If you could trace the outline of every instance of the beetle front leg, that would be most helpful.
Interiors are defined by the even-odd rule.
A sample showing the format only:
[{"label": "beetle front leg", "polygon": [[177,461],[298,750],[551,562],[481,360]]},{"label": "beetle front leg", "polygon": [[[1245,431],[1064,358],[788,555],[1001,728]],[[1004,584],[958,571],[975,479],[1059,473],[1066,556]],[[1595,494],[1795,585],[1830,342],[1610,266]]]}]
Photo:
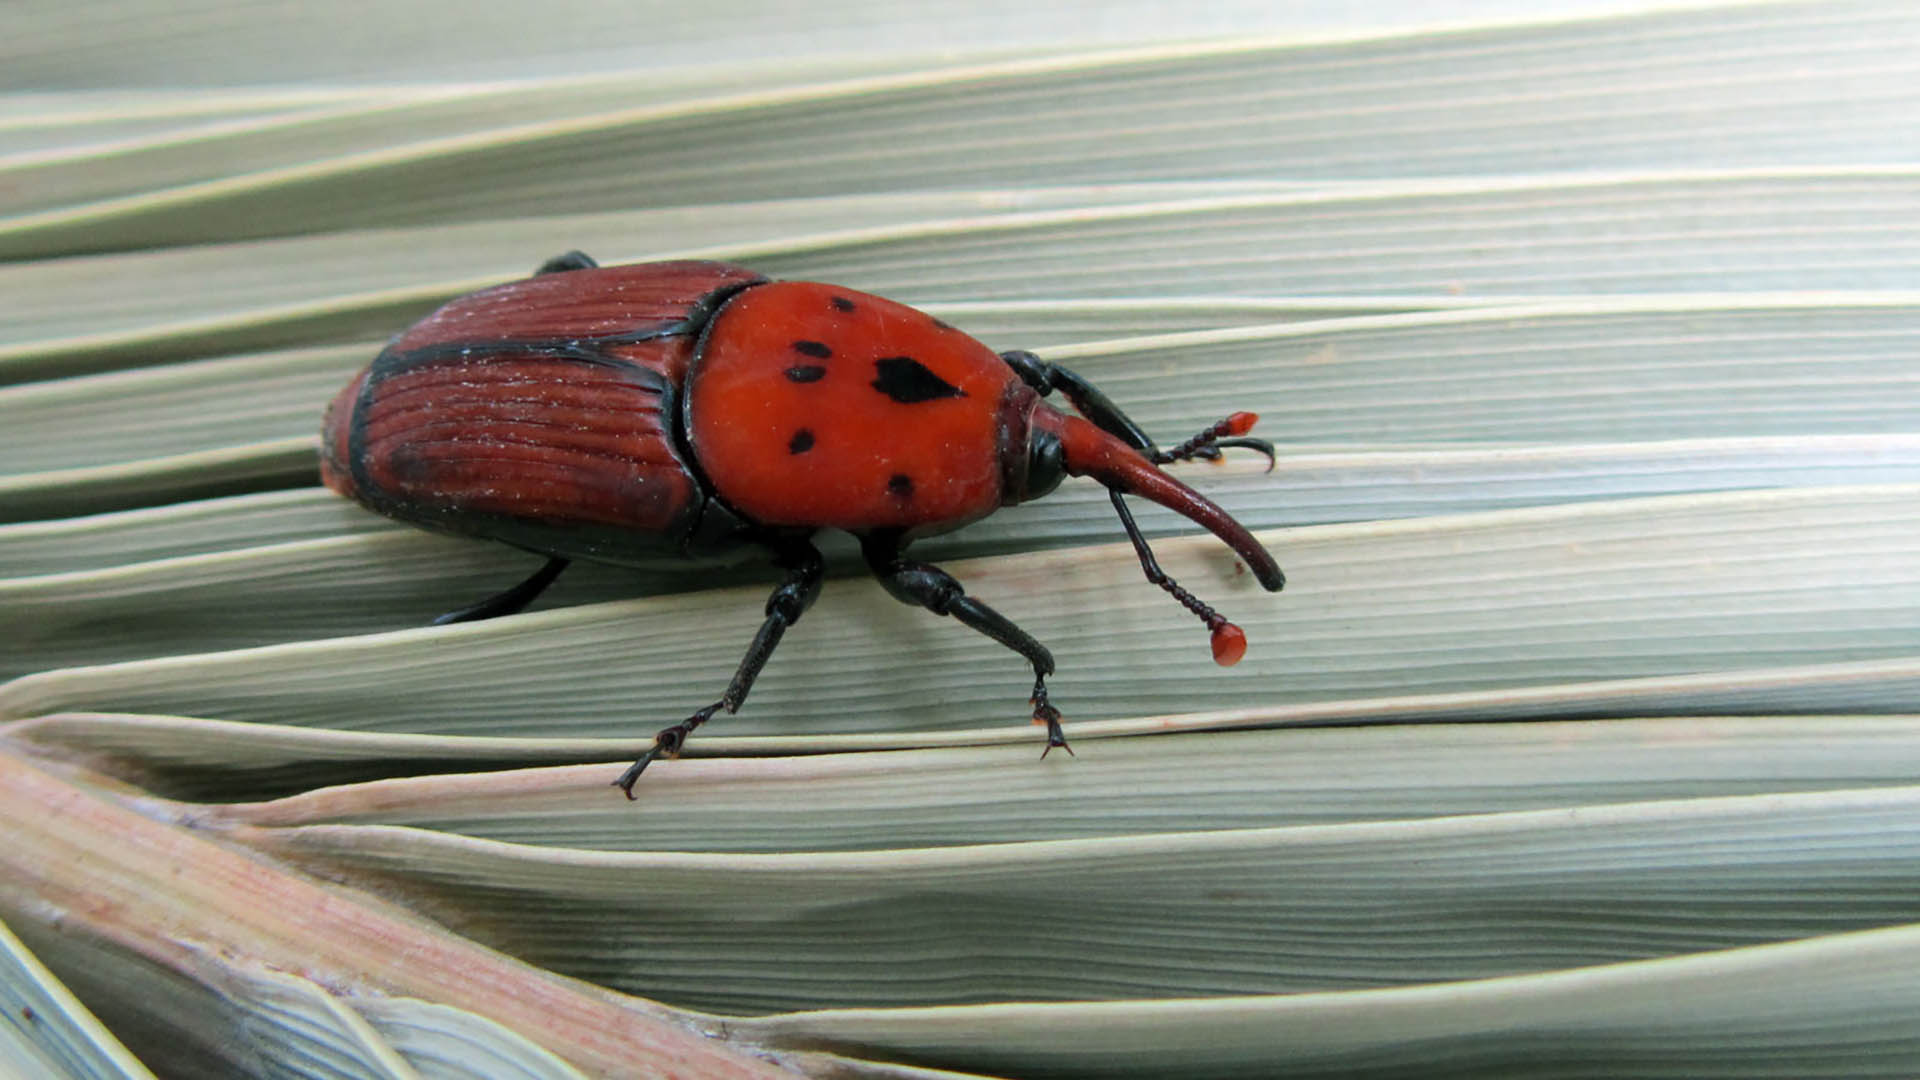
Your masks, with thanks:
[{"label": "beetle front leg", "polygon": [[1275,460],[1275,449],[1269,441],[1244,436],[1256,418],[1253,413],[1237,413],[1213,425],[1170,451],[1162,451],[1133,420],[1099,389],[1078,373],[1022,349],[1000,353],[1001,359],[1018,374],[1025,383],[1043,396],[1059,389],[1076,409],[1096,426],[1134,447],[1157,464],[1167,464],[1194,458],[1217,459],[1222,448],[1249,448],[1268,456],[1270,472]]},{"label": "beetle front leg", "polygon": [[1064,366],[1049,362],[1026,350],[1013,350],[999,354],[1001,359],[1018,374],[1027,385],[1045,397],[1056,389],[1064,393],[1075,409],[1098,427],[1150,456],[1160,453],[1158,447],[1130,417],[1092,383]]},{"label": "beetle front leg", "polygon": [[898,535],[876,534],[863,538],[863,551],[872,571],[889,594],[902,602],[927,608],[937,615],[950,616],[1023,656],[1034,668],[1035,682],[1030,702],[1034,721],[1046,725],[1049,739],[1042,758],[1054,748],[1064,749],[1072,755],[1061,726],[1061,714],[1050,702],[1045,680],[1055,669],[1053,658],[1045,646],[993,608],[965,594],[964,587],[948,573],[935,566],[903,558]]},{"label": "beetle front leg", "polygon": [[676,757],[692,731],[721,711],[736,713],[745,701],[757,677],[779,643],[786,629],[796,623],[816,600],[824,583],[824,560],[813,544],[801,541],[776,560],[788,573],[784,581],[773,590],[765,609],[766,617],[720,700],[690,715],[687,719],[659,731],[652,746],[614,782],[632,800],[632,787],[647,767],[659,757]]}]

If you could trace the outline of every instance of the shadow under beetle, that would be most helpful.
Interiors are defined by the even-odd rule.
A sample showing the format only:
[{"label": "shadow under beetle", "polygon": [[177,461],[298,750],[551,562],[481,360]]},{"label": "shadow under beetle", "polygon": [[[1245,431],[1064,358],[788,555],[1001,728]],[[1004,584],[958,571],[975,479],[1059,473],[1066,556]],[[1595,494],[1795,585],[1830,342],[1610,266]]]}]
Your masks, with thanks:
[{"label": "shadow under beetle", "polygon": [[[546,262],[534,277],[456,298],[396,338],[332,401],[323,424],[322,475],[326,485],[378,512],[431,530],[492,539],[548,556],[548,562],[518,586],[435,620],[441,624],[510,614],[526,607],[575,559],[627,564],[710,557],[741,545],[759,545],[786,574],[767,602],[764,621],[721,698],[661,732],[616,782],[626,793],[655,758],[676,756],[691,732],[718,712],[737,712],[785,631],[807,611],[821,590],[825,566],[810,537],[824,527],[854,533],[874,574],[894,598],[958,620],[1025,657],[1035,672],[1032,717],[1047,728],[1047,749],[1068,747],[1044,680],[1055,670],[1049,650],[937,567],[905,558],[906,544],[1051,492],[1069,473],[1103,483],[1148,577],[1208,625],[1216,662],[1230,666],[1245,653],[1244,633],[1160,570],[1122,495],[1141,495],[1202,525],[1232,548],[1269,592],[1285,583],[1274,558],[1227,512],[1157,467],[1242,446],[1273,456],[1270,443],[1246,437],[1256,416],[1237,412],[1170,450],[1161,450],[1097,388],[1067,369],[1020,350],[999,354],[940,320],[890,300],[827,284],[771,281],[745,267],[685,260],[603,268],[576,251]],[[1062,413],[1040,399],[1058,389],[1081,415]]]}]

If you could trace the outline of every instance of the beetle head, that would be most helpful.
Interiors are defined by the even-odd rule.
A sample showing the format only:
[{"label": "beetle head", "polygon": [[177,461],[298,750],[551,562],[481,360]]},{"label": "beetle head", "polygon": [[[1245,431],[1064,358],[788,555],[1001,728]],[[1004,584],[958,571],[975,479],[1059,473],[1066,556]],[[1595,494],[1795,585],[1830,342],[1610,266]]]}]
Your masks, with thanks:
[{"label": "beetle head", "polygon": [[[1214,658],[1224,665],[1236,662],[1244,651],[1244,634],[1161,572],[1119,495],[1139,495],[1178,513],[1213,533],[1235,552],[1267,591],[1279,591],[1286,581],[1280,567],[1257,539],[1224,509],[1167,473],[1139,450],[1084,419],[1036,402],[1031,412],[1024,488],[1013,501],[1025,501],[1051,492],[1065,474],[1095,478],[1114,494],[1114,504],[1150,578],[1202,619],[1213,633]],[[1236,414],[1234,434],[1242,434],[1252,421],[1252,414]]]}]

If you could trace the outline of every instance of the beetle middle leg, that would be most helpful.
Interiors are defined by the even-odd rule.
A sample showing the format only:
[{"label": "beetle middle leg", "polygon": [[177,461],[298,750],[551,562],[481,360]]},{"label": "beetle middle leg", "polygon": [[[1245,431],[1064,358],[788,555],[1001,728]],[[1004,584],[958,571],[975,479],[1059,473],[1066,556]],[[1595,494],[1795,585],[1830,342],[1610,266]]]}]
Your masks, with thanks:
[{"label": "beetle middle leg", "polygon": [[954,577],[934,565],[904,559],[898,534],[872,534],[863,538],[863,552],[872,571],[890,594],[901,602],[923,607],[939,615],[950,616],[1025,657],[1034,669],[1035,681],[1030,703],[1034,720],[1047,726],[1048,741],[1042,757],[1056,747],[1072,752],[1061,728],[1061,714],[1050,702],[1045,680],[1056,668],[1047,647],[991,607],[965,594],[964,588]]},{"label": "beetle middle leg", "polygon": [[432,625],[446,625],[461,622],[481,620],[520,612],[549,587],[570,564],[570,559],[555,556],[550,558],[545,564],[526,579],[505,591],[474,604],[444,614],[432,620]]},{"label": "beetle middle leg", "polygon": [[742,706],[762,668],[771,656],[787,628],[796,623],[818,598],[825,576],[824,559],[810,542],[800,541],[782,553],[775,563],[787,571],[784,581],[774,589],[765,607],[765,619],[721,698],[682,721],[659,731],[652,747],[643,754],[614,783],[632,800],[632,788],[645,769],[659,757],[676,757],[692,731],[721,711],[734,714]]}]

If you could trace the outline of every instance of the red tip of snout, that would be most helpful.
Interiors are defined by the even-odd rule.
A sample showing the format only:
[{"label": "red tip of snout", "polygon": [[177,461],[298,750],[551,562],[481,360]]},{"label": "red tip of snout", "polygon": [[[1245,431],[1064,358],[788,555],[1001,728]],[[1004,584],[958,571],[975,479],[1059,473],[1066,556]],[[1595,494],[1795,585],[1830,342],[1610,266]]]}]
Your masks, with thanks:
[{"label": "red tip of snout", "polygon": [[1229,415],[1224,422],[1224,434],[1230,436],[1242,436],[1251,431],[1258,421],[1258,415],[1252,412],[1242,411]]},{"label": "red tip of snout", "polygon": [[1235,624],[1228,622],[1223,622],[1211,632],[1211,644],[1214,661],[1221,666],[1231,666],[1238,663],[1245,655],[1247,644],[1244,632]]}]

